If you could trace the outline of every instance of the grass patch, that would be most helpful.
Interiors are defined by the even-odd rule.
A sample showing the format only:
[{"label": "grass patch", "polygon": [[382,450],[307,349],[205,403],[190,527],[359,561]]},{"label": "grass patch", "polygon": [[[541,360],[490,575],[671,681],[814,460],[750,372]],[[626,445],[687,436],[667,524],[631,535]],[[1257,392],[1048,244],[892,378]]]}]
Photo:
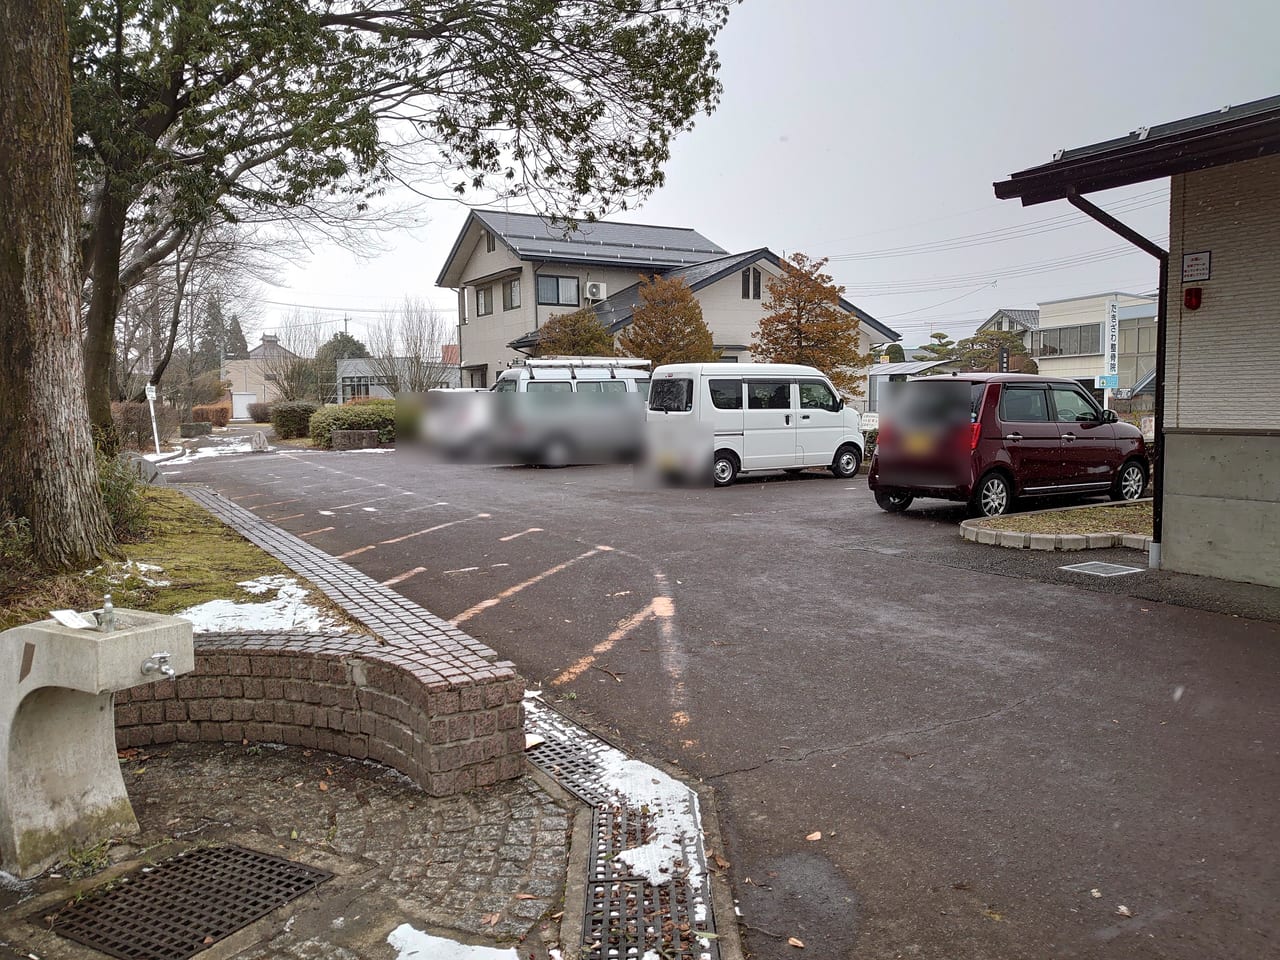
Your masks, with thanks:
[{"label": "grass patch", "polygon": [[1148,500],[1121,506],[1072,508],[1019,515],[1004,516],[980,521],[979,526],[999,530],[1028,533],[1079,535],[1116,532],[1152,536],[1152,503]]},{"label": "grass patch", "polygon": [[303,437],[287,439],[280,439],[277,437],[271,441],[273,444],[296,448],[313,449],[319,449],[318,445],[309,437]]},{"label": "grass patch", "polygon": [[[216,598],[258,603],[267,598],[250,594],[236,584],[267,575],[290,576],[309,588],[307,582],[177,491],[160,487],[147,487],[141,492],[148,520],[146,539],[120,545],[121,559],[106,562],[94,571],[49,576],[22,572],[21,564],[9,562],[0,571],[0,630],[46,618],[50,609],[67,608],[82,610],[99,608],[104,593],[111,592],[114,606],[170,614]],[[352,627],[352,632],[367,632],[324,595],[311,588],[308,601]],[[161,571],[140,572],[128,562],[158,565]],[[165,585],[151,584],[147,580],[168,581]]]}]

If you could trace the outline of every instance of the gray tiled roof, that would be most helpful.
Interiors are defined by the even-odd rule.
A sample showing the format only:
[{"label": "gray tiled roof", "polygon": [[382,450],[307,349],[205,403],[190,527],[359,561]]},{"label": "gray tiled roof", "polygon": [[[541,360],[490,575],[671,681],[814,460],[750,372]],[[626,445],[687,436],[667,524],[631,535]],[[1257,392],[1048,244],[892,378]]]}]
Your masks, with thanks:
[{"label": "gray tiled roof", "polygon": [[724,255],[728,252],[693,229],[602,221],[580,224],[567,235],[564,227],[537,215],[478,210],[473,214],[521,259],[544,259],[565,262],[575,261],[632,266],[672,267],[693,264]]},{"label": "gray tiled roof", "polygon": [[1039,326],[1039,309],[1008,309],[1002,308],[999,312],[1003,313],[1012,320],[1030,330],[1036,330]]}]

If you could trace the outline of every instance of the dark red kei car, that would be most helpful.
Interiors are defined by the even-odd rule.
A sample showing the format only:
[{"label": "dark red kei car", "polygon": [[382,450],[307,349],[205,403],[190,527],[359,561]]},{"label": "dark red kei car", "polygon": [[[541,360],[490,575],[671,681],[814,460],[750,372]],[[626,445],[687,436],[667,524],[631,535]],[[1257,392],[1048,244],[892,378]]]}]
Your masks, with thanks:
[{"label": "dark red kei car", "polygon": [[1136,500],[1145,493],[1149,468],[1142,432],[1130,424],[1118,422],[1114,412],[1103,409],[1077,381],[1022,374],[962,374],[919,378],[890,386],[869,471],[869,485],[880,507],[893,513],[905,510],[917,496],[968,502],[974,515],[993,516],[1010,512],[1018,498],[1070,494],[1109,493],[1113,500]]}]

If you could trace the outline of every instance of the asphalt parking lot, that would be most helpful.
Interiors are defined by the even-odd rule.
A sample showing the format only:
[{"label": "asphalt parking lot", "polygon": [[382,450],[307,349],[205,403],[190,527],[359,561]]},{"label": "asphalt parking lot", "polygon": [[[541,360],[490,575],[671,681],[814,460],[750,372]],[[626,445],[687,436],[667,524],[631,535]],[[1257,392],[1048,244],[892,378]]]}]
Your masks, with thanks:
[{"label": "asphalt parking lot", "polygon": [[894,517],[877,509],[862,479],[838,481],[823,473],[752,480],[721,490],[646,490],[622,467],[532,468],[431,465],[397,452],[328,454],[285,451],[211,459],[172,468],[171,481],[201,481],[466,628],[507,657],[570,712],[624,744],[714,785],[752,957],[795,956],[785,938],[797,935],[819,957],[1250,957],[1270,954],[1280,933],[1274,797],[1280,785],[1280,631],[1277,592],[1146,571],[1105,581],[1059,571],[1061,564],[1096,558],[1145,567],[1145,556],[1123,550],[1044,556],[966,543],[957,534],[962,508],[937,502]]}]

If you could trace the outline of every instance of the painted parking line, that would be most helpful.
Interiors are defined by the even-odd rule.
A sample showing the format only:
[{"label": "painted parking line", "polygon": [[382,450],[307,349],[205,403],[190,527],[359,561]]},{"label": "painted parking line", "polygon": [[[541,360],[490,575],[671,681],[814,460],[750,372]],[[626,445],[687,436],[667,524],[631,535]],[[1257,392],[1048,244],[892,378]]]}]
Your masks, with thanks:
[{"label": "painted parking line", "polygon": [[476,571],[481,568],[477,566],[472,566],[468,567],[442,571],[445,574],[457,574]]},{"label": "painted parking line", "polygon": [[269,508],[298,502],[303,498],[293,498],[252,506],[250,509],[256,510]]},{"label": "painted parking line", "polygon": [[335,529],[333,526],[319,528],[319,529],[298,534],[299,538],[304,538],[320,534],[321,533],[331,531]]},{"label": "painted parking line", "polygon": [[413,495],[411,494],[394,494],[365,499],[337,506],[330,508],[333,510],[338,510],[347,509],[366,504],[384,501],[395,498],[396,496]]},{"label": "painted parking line", "polygon": [[410,539],[438,531],[442,529],[473,520],[491,517],[489,513],[481,513],[473,516],[440,524],[408,534],[382,541],[378,544],[373,544],[351,550],[345,553],[338,555],[337,559],[344,560],[374,550],[380,545],[391,545],[400,543]]},{"label": "painted parking line", "polygon": [[513,534],[499,538],[499,542],[507,542],[530,533],[544,532],[542,528],[535,527]]},{"label": "painted parking line", "polygon": [[419,574],[423,573],[427,571],[426,567],[419,566],[382,582],[382,586],[393,586]]},{"label": "painted parking line", "polygon": [[593,665],[597,657],[610,651],[617,643],[643,624],[655,617],[655,605],[658,600],[668,600],[664,597],[659,597],[632,615],[619,622],[614,630],[602,641],[594,646],[591,653],[581,658],[550,681],[551,685],[559,686],[574,680]]},{"label": "painted parking line", "polygon": [[258,497],[262,497],[270,495],[269,492],[255,492],[257,493],[246,494],[229,498],[233,501],[237,502]]},{"label": "painted parking line", "polygon": [[299,518],[305,516],[305,513],[297,513],[292,515],[280,517],[267,517],[268,520],[273,523],[278,523]]},{"label": "painted parking line", "polygon": [[604,552],[613,552],[613,547],[598,545],[597,547],[569,560],[565,561],[522,582],[506,589],[494,597],[479,602],[456,616],[450,623],[457,625],[463,623],[484,611],[493,607],[526,589],[567,568],[581,561]]}]

